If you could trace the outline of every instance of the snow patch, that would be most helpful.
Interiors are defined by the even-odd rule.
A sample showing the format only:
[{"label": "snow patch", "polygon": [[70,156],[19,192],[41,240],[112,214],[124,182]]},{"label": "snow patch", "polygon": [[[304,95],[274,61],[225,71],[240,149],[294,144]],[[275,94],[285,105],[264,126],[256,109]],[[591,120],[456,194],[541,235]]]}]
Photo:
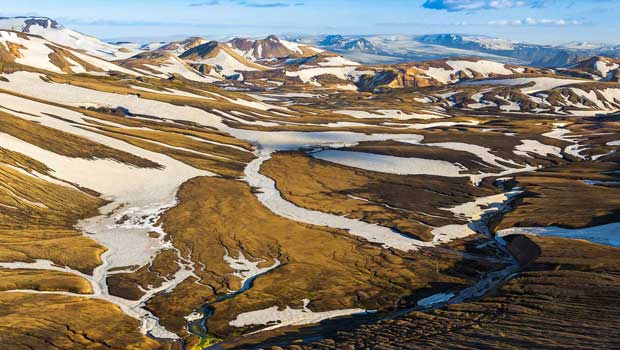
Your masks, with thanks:
[{"label": "snow patch", "polygon": [[310,300],[303,298],[303,309],[294,309],[287,306],[282,311],[277,305],[269,308],[244,313],[237,315],[236,319],[228,323],[232,326],[237,327],[241,327],[257,325],[269,326],[259,331],[266,331],[289,326],[296,326],[319,323],[324,320],[332,318],[357,314],[367,313],[367,310],[359,309],[351,309],[337,310],[322,312],[314,312],[308,308]]}]

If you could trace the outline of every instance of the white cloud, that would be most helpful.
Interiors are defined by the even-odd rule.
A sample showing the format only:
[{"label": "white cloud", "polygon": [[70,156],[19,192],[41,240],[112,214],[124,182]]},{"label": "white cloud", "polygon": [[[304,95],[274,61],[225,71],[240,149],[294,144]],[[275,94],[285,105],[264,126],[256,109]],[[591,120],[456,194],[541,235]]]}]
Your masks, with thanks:
[{"label": "white cloud", "polygon": [[460,11],[471,11],[489,9],[501,9],[525,7],[534,7],[539,6],[541,0],[428,0],[421,6],[428,9],[445,10],[453,12]]},{"label": "white cloud", "polygon": [[573,19],[545,19],[547,18],[539,19],[527,17],[529,18],[514,20],[496,20],[487,22],[489,25],[512,26],[566,26],[581,25],[585,23],[579,20]]}]

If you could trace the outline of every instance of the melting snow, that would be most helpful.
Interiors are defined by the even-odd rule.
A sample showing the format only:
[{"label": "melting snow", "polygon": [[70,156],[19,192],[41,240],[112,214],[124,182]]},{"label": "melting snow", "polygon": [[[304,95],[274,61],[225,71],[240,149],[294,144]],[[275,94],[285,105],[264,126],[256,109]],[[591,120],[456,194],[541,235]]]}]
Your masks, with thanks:
[{"label": "melting snow", "polygon": [[549,156],[549,155],[558,157],[563,158],[561,152],[561,148],[540,143],[539,141],[535,140],[521,140],[522,144],[515,147],[514,153],[522,156],[531,157],[531,153],[537,154],[543,156]]},{"label": "melting snow", "polygon": [[362,309],[348,309],[323,312],[314,312],[308,308],[310,300],[303,299],[303,309],[293,309],[288,306],[281,311],[277,305],[266,309],[248,312],[237,315],[237,318],[229,323],[231,326],[238,327],[257,325],[265,325],[269,327],[261,329],[261,331],[266,331],[288,326],[295,326],[318,323],[326,319],[368,312]]},{"label": "melting snow", "polygon": [[396,157],[362,152],[331,150],[317,152],[312,154],[313,157],[319,159],[335,163],[367,170],[388,173],[404,175],[431,175],[453,177],[462,177],[461,172],[468,170],[461,166],[445,161],[429,159]]}]

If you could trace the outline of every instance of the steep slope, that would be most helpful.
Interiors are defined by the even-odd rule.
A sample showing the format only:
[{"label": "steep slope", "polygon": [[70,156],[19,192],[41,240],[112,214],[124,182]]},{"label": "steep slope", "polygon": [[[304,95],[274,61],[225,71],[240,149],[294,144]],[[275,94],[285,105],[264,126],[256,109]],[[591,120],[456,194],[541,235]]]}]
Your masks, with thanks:
[{"label": "steep slope", "polygon": [[111,62],[54,44],[38,36],[24,34],[19,32],[0,30],[0,59],[3,64],[14,63],[39,69],[60,73],[89,73],[98,74],[115,71],[127,74],[138,75],[137,73],[121,67]]},{"label": "steep slope", "polygon": [[210,41],[210,42],[197,46],[183,53],[179,57],[191,64],[196,65],[208,65],[213,66],[218,73],[228,77],[235,77],[242,78],[240,72],[247,71],[256,71],[265,70],[266,68],[249,60],[241,56],[228,45],[219,43],[216,41]]},{"label": "steep slope", "polygon": [[12,18],[0,18],[0,29],[10,30],[30,34],[38,35],[54,43],[75,49],[82,50],[92,55],[108,60],[121,59],[130,57],[138,52],[129,48],[106,43],[98,39],[64,27],[54,20],[46,17],[16,17]]},{"label": "steep slope", "polygon": [[121,65],[135,70],[148,75],[153,75],[162,78],[168,78],[172,76],[178,75],[189,80],[210,83],[216,81],[221,80],[220,76],[214,73],[211,75],[198,72],[182,60],[177,57],[174,53],[157,50],[158,51],[141,53],[128,59],[117,62]]}]

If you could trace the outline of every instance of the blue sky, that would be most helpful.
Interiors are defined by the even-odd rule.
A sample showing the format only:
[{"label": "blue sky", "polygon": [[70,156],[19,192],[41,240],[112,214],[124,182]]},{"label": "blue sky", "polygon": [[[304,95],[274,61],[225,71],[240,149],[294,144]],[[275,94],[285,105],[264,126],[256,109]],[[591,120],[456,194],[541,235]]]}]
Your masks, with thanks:
[{"label": "blue sky", "polygon": [[2,16],[27,15],[41,15],[55,18],[65,25],[85,33],[108,39],[133,38],[166,38],[199,35],[212,38],[234,36],[259,36],[270,34],[419,34],[452,32],[493,36],[522,41],[549,44],[583,41],[620,44],[620,1],[615,0],[357,0],[141,0],[21,0],[3,2],[0,12]]}]

